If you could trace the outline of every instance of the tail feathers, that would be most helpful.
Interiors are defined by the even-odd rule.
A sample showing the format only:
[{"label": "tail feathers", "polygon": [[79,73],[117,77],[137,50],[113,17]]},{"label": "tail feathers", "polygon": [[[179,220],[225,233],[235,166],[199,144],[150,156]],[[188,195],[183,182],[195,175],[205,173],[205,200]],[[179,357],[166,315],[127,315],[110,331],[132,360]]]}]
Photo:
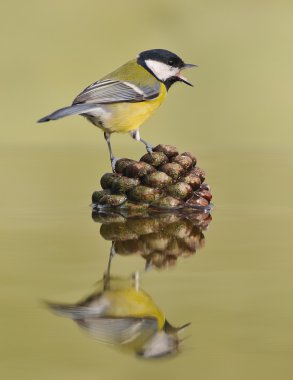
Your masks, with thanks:
[{"label": "tail feathers", "polygon": [[46,302],[46,304],[55,314],[63,317],[67,317],[73,319],[83,319],[88,318],[101,317],[103,314],[105,310],[105,306],[103,303],[100,305],[95,305],[95,307],[91,307],[79,305],[74,305],[58,304],[54,303]]},{"label": "tail feathers", "polygon": [[81,104],[77,104],[70,106],[62,108],[54,112],[53,113],[38,120],[39,123],[44,122],[50,121],[51,120],[55,120],[68,116],[72,115],[85,113],[97,107],[97,105],[95,104],[89,104],[83,103]]}]

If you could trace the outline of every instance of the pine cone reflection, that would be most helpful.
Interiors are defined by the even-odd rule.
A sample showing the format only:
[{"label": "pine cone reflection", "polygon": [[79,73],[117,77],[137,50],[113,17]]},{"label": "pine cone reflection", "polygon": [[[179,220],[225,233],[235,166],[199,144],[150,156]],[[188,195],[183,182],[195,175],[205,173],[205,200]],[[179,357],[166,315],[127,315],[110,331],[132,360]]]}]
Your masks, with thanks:
[{"label": "pine cone reflection", "polygon": [[139,255],[146,260],[146,268],[153,267],[160,269],[175,265],[179,257],[185,258],[195,254],[197,250],[203,247],[205,242],[205,237],[203,232],[207,229],[212,219],[211,214],[204,212],[184,212],[169,213],[155,212],[133,213],[123,213],[99,211],[93,212],[93,219],[101,224],[100,232],[103,238],[113,242],[113,248],[116,254],[123,255]]}]

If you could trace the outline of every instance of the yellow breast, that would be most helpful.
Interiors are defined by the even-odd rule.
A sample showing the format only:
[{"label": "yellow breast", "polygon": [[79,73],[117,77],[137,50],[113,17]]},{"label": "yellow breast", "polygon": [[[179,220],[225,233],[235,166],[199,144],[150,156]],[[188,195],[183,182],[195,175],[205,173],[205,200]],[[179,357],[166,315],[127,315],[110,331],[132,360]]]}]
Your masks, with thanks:
[{"label": "yellow breast", "polygon": [[160,92],[158,97],[154,99],[141,102],[131,103],[120,103],[105,105],[103,105],[103,109],[105,112],[105,117],[102,117],[102,126],[97,121],[90,120],[95,124],[100,127],[105,131],[112,133],[113,132],[128,132],[136,129],[140,127],[156,110],[160,106],[164,99],[166,95],[167,91],[165,86],[162,83],[160,87]]},{"label": "yellow breast", "polygon": [[120,289],[114,290],[105,291],[102,296],[107,300],[108,304],[107,310],[104,317],[119,317],[148,318],[146,317],[155,318],[157,321],[159,331],[163,328],[165,321],[165,317],[163,313],[156,305],[150,296],[145,292],[141,290],[137,290],[133,288],[127,288],[129,289],[118,290]]}]

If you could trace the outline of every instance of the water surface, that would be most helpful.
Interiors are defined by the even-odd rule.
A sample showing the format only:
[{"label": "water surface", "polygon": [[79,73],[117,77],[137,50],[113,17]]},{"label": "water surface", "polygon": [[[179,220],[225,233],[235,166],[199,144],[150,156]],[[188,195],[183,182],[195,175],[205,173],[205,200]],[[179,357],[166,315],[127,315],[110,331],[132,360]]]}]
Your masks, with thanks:
[{"label": "water surface", "polygon": [[98,155],[94,146],[86,149],[74,147],[36,147],[32,145],[26,148],[15,146],[1,149],[2,174],[7,180],[3,185],[1,235],[2,252],[1,276],[2,322],[1,369],[4,379],[68,379],[125,378],[132,379],[165,376],[174,379],[180,376],[203,379],[290,378],[292,350],[292,241],[290,233],[292,228],[292,201],[290,197],[291,182],[286,180],[292,172],[292,153],[281,151],[243,151],[209,152],[198,161],[207,172],[207,182],[211,185],[214,196],[213,220],[205,234],[205,247],[187,257],[180,257],[172,267],[162,270],[152,269],[144,274],[145,262],[139,255],[117,255],[112,262],[112,274],[125,277],[137,270],[141,272],[141,286],[147,292],[173,325],[191,324],[182,334],[183,341],[180,346],[180,353],[169,358],[147,361],[136,357],[133,352],[128,352],[102,344],[81,331],[72,321],[53,315],[44,304],[44,300],[66,303],[74,303],[91,293],[107,267],[110,243],[100,236],[100,224],[93,221],[89,205],[92,191],[99,188],[98,178],[110,165],[106,159],[97,164]]}]

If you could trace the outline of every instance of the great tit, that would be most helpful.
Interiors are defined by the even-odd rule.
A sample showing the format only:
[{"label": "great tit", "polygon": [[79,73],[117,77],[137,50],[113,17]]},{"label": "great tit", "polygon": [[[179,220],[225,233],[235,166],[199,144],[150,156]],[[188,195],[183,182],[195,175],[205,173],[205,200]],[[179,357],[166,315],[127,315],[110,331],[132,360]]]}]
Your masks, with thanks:
[{"label": "great tit", "polygon": [[126,351],[134,352],[139,356],[147,359],[163,357],[167,355],[178,353],[180,340],[178,334],[190,324],[188,323],[178,327],[174,327],[168,322],[163,313],[156,305],[150,295],[148,294],[139,287],[139,282],[138,273],[136,273],[133,279],[112,277],[108,274],[105,275],[102,281],[99,281],[96,291],[84,300],[76,304],[47,303],[47,306],[57,315],[68,318],[76,322],[78,326],[88,333],[91,337],[100,342],[115,346]]},{"label": "great tit", "polygon": [[168,90],[176,82],[182,82],[192,86],[181,74],[182,70],[196,66],[192,64],[187,64],[179,57],[175,54],[167,50],[161,49],[152,49],[140,53],[136,59],[131,60],[113,72],[100,79],[84,89],[74,100],[71,106],[59,109],[51,114],[40,119],[38,122],[45,122],[62,118],[66,116],[79,114],[85,117],[96,126],[103,130],[110,154],[110,158],[113,171],[115,170],[115,164],[116,160],[112,152],[110,141],[110,137],[113,132],[130,132],[131,137],[145,144],[147,151],[152,154],[152,149],[151,145],[140,137],[139,128],[144,121],[148,119],[161,104],[165,98]]}]

